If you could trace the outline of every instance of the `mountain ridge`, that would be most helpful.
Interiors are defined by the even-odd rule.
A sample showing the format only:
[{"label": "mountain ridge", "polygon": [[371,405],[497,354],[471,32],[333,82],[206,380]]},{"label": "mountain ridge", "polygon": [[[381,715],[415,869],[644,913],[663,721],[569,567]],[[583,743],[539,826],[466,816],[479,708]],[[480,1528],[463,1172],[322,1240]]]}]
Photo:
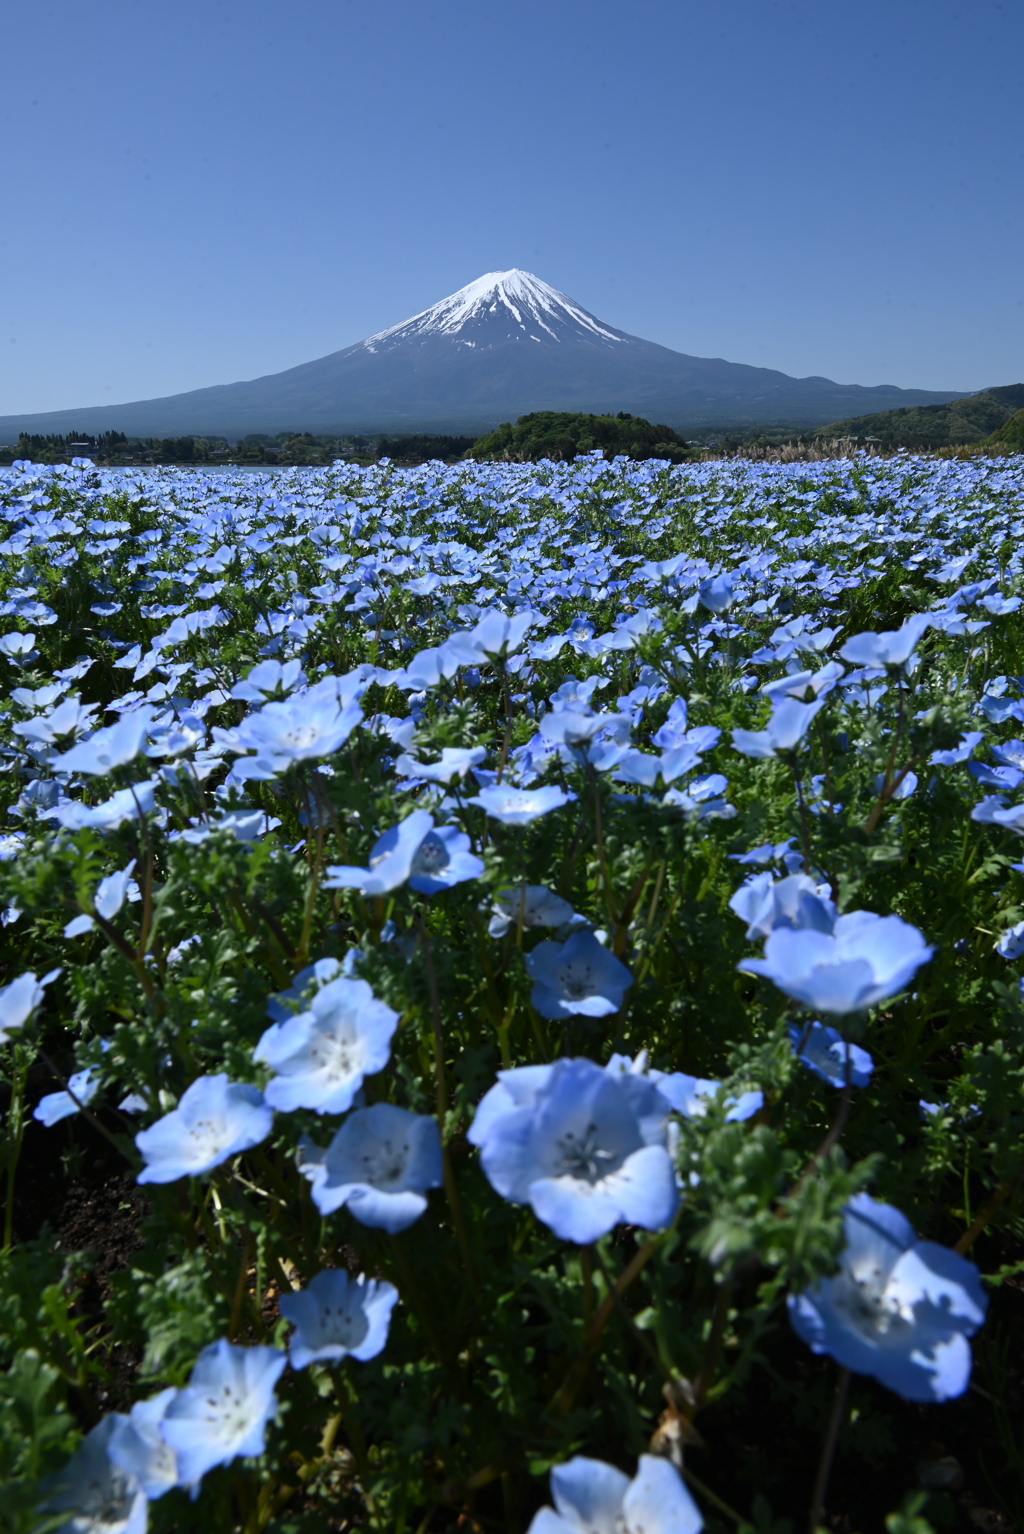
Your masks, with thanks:
[{"label": "mountain ridge", "polygon": [[189,432],[235,438],[251,433],[283,430],[392,431],[483,431],[537,410],[583,411],[603,415],[626,411],[681,428],[775,425],[809,427],[866,410],[945,403],[959,393],[838,384],[817,374],[799,380],[776,370],[681,353],[615,328],[531,273],[514,269],[486,274],[414,316],[340,350],[274,374],[148,400],[0,417],[0,439],[23,432],[122,430],[130,435],[172,436]]}]

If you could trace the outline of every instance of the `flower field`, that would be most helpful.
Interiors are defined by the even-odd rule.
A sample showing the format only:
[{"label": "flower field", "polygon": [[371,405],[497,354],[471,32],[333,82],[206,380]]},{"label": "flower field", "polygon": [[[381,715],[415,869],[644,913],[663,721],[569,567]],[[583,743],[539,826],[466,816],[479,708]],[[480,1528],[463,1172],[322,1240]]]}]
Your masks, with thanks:
[{"label": "flower field", "polygon": [[1017,1528],[1024,1519],[1024,969],[1024,460],[853,459],[807,464],[629,462],[592,456],[561,464],[227,472],[16,465],[2,472],[0,990],[4,1229],[0,1271],[0,1527],[14,1534],[229,1530],[675,1534]]}]

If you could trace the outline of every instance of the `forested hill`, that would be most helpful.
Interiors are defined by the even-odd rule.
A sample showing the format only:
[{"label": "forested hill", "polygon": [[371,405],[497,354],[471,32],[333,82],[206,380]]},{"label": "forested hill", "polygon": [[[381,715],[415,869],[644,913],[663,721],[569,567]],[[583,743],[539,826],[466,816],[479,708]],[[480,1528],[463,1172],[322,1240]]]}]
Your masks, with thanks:
[{"label": "forested hill", "polygon": [[885,447],[929,448],[982,441],[995,432],[1018,411],[1024,408],[1024,382],[1012,385],[992,388],[947,403],[922,406],[912,406],[840,420],[815,429],[813,436],[824,439],[847,437],[876,438]]},{"label": "forested hill", "polygon": [[474,443],[465,456],[479,460],[501,459],[522,462],[537,462],[543,459],[568,461],[599,448],[607,459],[622,455],[635,460],[657,458],[679,463],[693,456],[683,438],[667,425],[654,425],[643,417],[621,412],[614,416],[552,411],[540,411],[520,416],[514,426],[508,421]]}]

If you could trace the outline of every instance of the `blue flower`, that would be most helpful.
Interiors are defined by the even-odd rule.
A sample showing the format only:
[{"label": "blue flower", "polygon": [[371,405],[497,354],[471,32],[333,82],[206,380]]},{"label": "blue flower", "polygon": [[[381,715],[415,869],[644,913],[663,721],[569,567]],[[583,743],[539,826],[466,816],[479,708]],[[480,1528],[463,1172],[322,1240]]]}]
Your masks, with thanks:
[{"label": "blue flower", "polygon": [[[719,1080],[694,1077],[681,1072],[666,1073],[650,1069],[648,1076],[676,1112],[686,1119],[700,1118],[706,1114],[709,1104],[723,1084]],[[742,1122],[759,1112],[765,1102],[761,1089],[751,1089],[725,1099],[726,1122]]]},{"label": "blue flower", "polygon": [[440,761],[433,763],[424,763],[407,753],[400,754],[395,763],[395,770],[401,776],[448,784],[455,777],[463,777],[474,767],[483,761],[487,754],[486,747],[459,748],[443,747]]},{"label": "blue flower", "polygon": [[817,1011],[840,1014],[863,1010],[903,990],[933,951],[917,929],[894,915],[883,917],[867,911],[855,911],[839,917],[831,934],[814,930],[777,928],[769,933],[762,959],[745,959],[736,967],[771,978],[781,991]]},{"label": "blue flower", "polygon": [[34,972],[26,972],[0,989],[0,1044],[8,1042],[9,1034],[23,1027],[43,1001],[45,987],[60,975],[62,969],[56,968],[38,980]]},{"label": "blue flower", "polygon": [[588,929],[573,933],[562,945],[548,940],[540,943],[526,956],[525,965],[534,982],[531,994],[531,1003],[541,1015],[550,1018],[564,1018],[571,1015],[606,1016],[618,1011],[633,980],[631,973]]},{"label": "blue flower", "polygon": [[839,652],[842,658],[856,666],[903,666],[926,631],[933,623],[933,615],[919,613],[908,618],[898,630],[879,633],[868,631],[854,636],[845,642]]},{"label": "blue flower", "polygon": [[61,804],[45,817],[54,820],[67,829],[76,830],[88,827],[99,830],[115,829],[129,820],[135,820],[153,810],[155,781],[144,781],[118,791],[107,800],[96,806],[90,806],[77,802]]},{"label": "blue flower", "polygon": [[480,875],[484,868],[482,861],[469,852],[470,841],[467,835],[450,826],[434,827],[432,816],[426,810],[417,810],[380,836],[371,851],[368,868],[339,865],[328,866],[324,888],[356,888],[364,895],[385,894],[407,882],[420,893],[432,894]]},{"label": "blue flower", "polygon": [[837,913],[827,884],[821,884],[804,874],[794,874],[776,882],[770,870],[751,877],[729,900],[729,908],[748,924],[746,934],[748,939],[767,935],[777,928],[810,929],[831,934],[835,924]]},{"label": "blue flower", "polygon": [[109,1444],[110,1461],[136,1478],[150,1500],[155,1500],[179,1483],[176,1452],[162,1437],[162,1427],[167,1408],[176,1395],[175,1389],[171,1386],[151,1398],[134,1404],[129,1417],[119,1417]]},{"label": "blue flower", "polygon": [[847,1058],[850,1066],[850,1084],[862,1088],[867,1086],[873,1070],[873,1062],[869,1053],[857,1045],[846,1041],[837,1030],[814,1020],[806,1029],[791,1023],[788,1031],[794,1048],[801,1062],[833,1087],[842,1088],[846,1083]]},{"label": "blue flower", "polygon": [[639,1457],[638,1471],[632,1480],[618,1469],[601,1461],[579,1456],[551,1469],[551,1490],[556,1510],[544,1507],[534,1517],[526,1534],[698,1534],[704,1524],[700,1513],[674,1465],[667,1458],[646,1454]]},{"label": "blue flower", "polygon": [[995,946],[997,952],[1003,957],[1009,960],[1014,960],[1024,954],[1024,921],[1017,923],[1002,933]]},{"label": "blue flower", "polygon": [[513,825],[525,825],[571,801],[576,796],[553,784],[535,789],[521,789],[505,785],[494,785],[481,789],[480,793],[466,802],[483,807],[488,815],[504,824]]},{"label": "blue flower", "polygon": [[351,1112],[325,1151],[305,1138],[300,1143],[299,1171],[311,1182],[313,1199],[324,1216],[345,1205],[360,1223],[394,1233],[409,1227],[427,1209],[426,1190],[441,1185],[442,1165],[440,1133],[433,1117],[416,1115],[390,1103],[380,1103]]},{"label": "blue flower", "polygon": [[714,614],[724,613],[732,606],[734,599],[734,575],[727,573],[700,581],[697,588],[700,604]]},{"label": "blue flower", "polygon": [[222,1339],[200,1351],[187,1386],[176,1391],[166,1410],[161,1429],[165,1440],[176,1452],[179,1484],[191,1487],[193,1497],[198,1494],[200,1479],[213,1467],[225,1464],[240,1456],[258,1456],[264,1451],[266,1423],[276,1407],[274,1388],[286,1363],[285,1353],[269,1346],[239,1346]]},{"label": "blue flower", "polygon": [[350,1355],[361,1362],[379,1355],[386,1344],[392,1310],[399,1297],[397,1289],[388,1282],[368,1279],[362,1274],[353,1279],[343,1270],[326,1269],[317,1274],[306,1289],[283,1295],[278,1303],[281,1314],[296,1326],[289,1348],[290,1363],[297,1369],[316,1361],[339,1360]]},{"label": "blue flower", "polygon": [[[469,1138],[480,1146],[483,1171],[497,1192],[512,1202],[530,1204],[537,1216],[562,1238],[586,1245],[622,1221],[653,1230],[667,1224],[675,1213],[678,1197],[673,1163],[667,1148],[667,1101],[645,1076],[609,1073],[587,1059],[561,1059],[531,1082],[506,1071],[500,1086],[509,1097],[484,1097]],[[520,1106],[506,1106],[516,1093],[525,1099]]]},{"label": "blue flower", "polygon": [[789,752],[795,750],[826,700],[820,699],[810,704],[805,704],[787,696],[774,710],[765,729],[761,731],[753,731],[737,728],[732,731],[733,746],[745,755],[762,759],[775,757],[779,752]]},{"label": "blue flower", "polygon": [[87,1106],[95,1096],[101,1084],[90,1066],[68,1078],[69,1091],[64,1090],[43,1096],[34,1110],[33,1118],[48,1127],[79,1112],[81,1104]]},{"label": "blue flower", "polygon": [[340,977],[327,982],[314,996],[307,1011],[272,1026],[261,1038],[252,1056],[278,1072],[263,1091],[266,1102],[273,1108],[288,1111],[302,1107],[315,1109],[321,1113],[342,1113],[348,1109],[365,1076],[381,1071],[390,1057],[390,1044],[399,1015],[374,995],[367,981]]},{"label": "blue flower", "polygon": [[260,1143],[271,1130],[273,1112],[256,1086],[230,1082],[225,1072],[196,1079],[183,1094],[177,1107],[134,1138],[147,1164],[136,1181],[164,1183],[186,1176],[201,1176],[235,1155]]},{"label": "blue flower", "polygon": [[134,760],[142,750],[155,712],[152,707],[144,706],[123,714],[115,725],[98,730],[86,741],[79,742],[64,753],[54,758],[51,765],[59,771],[99,776],[108,774],[115,768]]},{"label": "blue flower", "polygon": [[489,935],[496,938],[503,936],[511,927],[520,923],[525,928],[541,926],[556,927],[574,920],[576,914],[570,904],[545,886],[537,885],[522,885],[500,889],[494,897],[493,912],[488,928]]},{"label": "blue flower", "polygon": [[45,1526],[56,1534],[145,1534],[148,1524],[148,1499],[138,1479],[110,1458],[111,1441],[120,1423],[128,1420],[119,1414],[108,1414],[88,1434],[73,1457],[59,1470],[45,1479],[40,1486],[46,1499],[39,1504],[38,1512],[52,1514],[66,1512],[69,1516],[65,1522],[55,1525],[48,1519]]},{"label": "blue flower", "polygon": [[364,714],[356,701],[363,686],[346,678],[327,677],[304,693],[285,700],[268,702],[244,720],[235,734],[236,747],[243,751],[255,751],[258,760],[267,762],[273,772],[281,771],[291,763],[329,755],[338,750],[362,719]]},{"label": "blue flower", "polygon": [[846,1245],[836,1274],[788,1301],[793,1330],[817,1353],[827,1353],[853,1372],[871,1375],[897,1394],[916,1401],[939,1401],[960,1395],[967,1388],[971,1367],[969,1338],[984,1320],[988,1301],[976,1266],[955,1251],[928,1241],[918,1241],[909,1222],[897,1209],[859,1193],[852,1199],[845,1212]]}]

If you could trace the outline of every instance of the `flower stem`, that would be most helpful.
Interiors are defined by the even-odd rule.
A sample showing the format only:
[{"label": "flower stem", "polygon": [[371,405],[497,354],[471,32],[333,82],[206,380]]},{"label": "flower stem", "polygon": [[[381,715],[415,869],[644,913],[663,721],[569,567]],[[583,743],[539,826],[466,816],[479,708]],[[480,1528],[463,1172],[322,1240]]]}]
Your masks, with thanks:
[{"label": "flower stem", "polygon": [[831,1412],[822,1446],[812,1497],[808,1526],[809,1534],[817,1534],[820,1516],[824,1509],[824,1502],[840,1429],[845,1412],[847,1396],[850,1380],[850,1369],[841,1368]]},{"label": "flower stem", "polygon": [[479,1293],[479,1275],[448,1148],[443,1137],[448,1101],[439,996],[431,949],[422,916],[418,914],[416,918],[423,953],[430,1000],[434,1042],[438,1126],[442,1144],[442,1165],[443,1183],[456,1236],[471,1291],[476,1298]]}]

